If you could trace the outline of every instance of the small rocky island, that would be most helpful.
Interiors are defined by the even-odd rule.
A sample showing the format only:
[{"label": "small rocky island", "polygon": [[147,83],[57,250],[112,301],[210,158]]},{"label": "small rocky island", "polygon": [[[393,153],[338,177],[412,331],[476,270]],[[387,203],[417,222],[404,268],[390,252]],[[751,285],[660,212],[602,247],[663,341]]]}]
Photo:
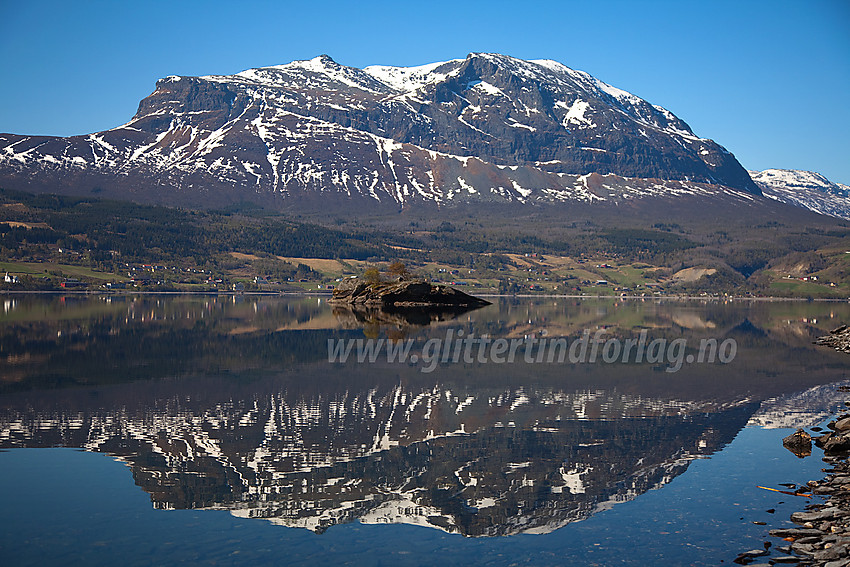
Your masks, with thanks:
[{"label": "small rocky island", "polygon": [[335,304],[358,305],[380,307],[411,307],[472,308],[491,304],[488,301],[472,296],[448,286],[432,284],[422,279],[409,279],[401,276],[395,281],[368,280],[357,276],[353,276],[343,280],[334,291],[330,302]]}]

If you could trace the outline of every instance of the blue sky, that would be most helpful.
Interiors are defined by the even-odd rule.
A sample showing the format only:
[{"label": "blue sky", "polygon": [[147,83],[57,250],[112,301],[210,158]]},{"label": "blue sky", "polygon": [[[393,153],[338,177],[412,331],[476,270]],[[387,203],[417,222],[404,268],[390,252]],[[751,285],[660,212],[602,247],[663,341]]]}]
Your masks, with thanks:
[{"label": "blue sky", "polygon": [[850,182],[850,0],[764,1],[549,1],[536,3],[439,1],[404,4],[392,2],[182,2],[22,1],[0,0],[0,133],[71,135],[108,129],[127,122],[158,79],[168,75],[230,74],[247,68],[285,63],[326,53],[342,64],[360,67],[372,64],[411,65],[462,57],[473,51],[498,52],[526,59],[551,58],[663,106],[688,122],[698,135],[714,139],[734,153],[747,169],[786,168],[815,170],[835,181]]}]

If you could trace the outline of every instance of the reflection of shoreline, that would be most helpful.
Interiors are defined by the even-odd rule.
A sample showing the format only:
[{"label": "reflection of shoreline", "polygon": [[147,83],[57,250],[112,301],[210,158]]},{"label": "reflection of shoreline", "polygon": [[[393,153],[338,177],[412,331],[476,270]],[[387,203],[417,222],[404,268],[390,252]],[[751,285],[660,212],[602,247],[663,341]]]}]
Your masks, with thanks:
[{"label": "reflection of shoreline", "polygon": [[[0,329],[0,396],[17,391],[113,384],[154,379],[227,375],[277,375],[287,381],[304,372],[333,376],[345,372],[360,385],[401,378],[417,382],[418,368],[397,364],[375,364],[355,371],[356,364],[328,365],[328,340],[363,338],[365,325],[355,320],[345,330],[324,298],[188,297],[177,298],[81,297],[69,299],[13,298]],[[404,335],[423,345],[434,336],[445,336],[447,328],[497,339],[579,338],[582,329],[605,330],[605,337],[623,342],[647,329],[650,340],[667,338],[669,344],[681,338],[698,347],[703,339],[735,339],[739,346],[735,361],[719,370],[706,364],[681,367],[672,381],[661,364],[616,365],[528,364],[523,360],[501,365],[462,364],[441,366],[433,372],[443,378],[458,375],[505,384],[533,383],[562,387],[567,380],[572,386],[639,391],[649,396],[724,400],[763,399],[834,381],[839,355],[810,344],[837,320],[850,319],[848,306],[789,304],[745,307],[728,304],[640,303],[613,301],[509,300],[423,327],[376,325],[366,330],[392,340]],[[675,324],[679,322],[714,324],[714,328],[694,329]],[[684,353],[698,359],[698,349]],[[295,370],[301,363],[314,367]]]}]

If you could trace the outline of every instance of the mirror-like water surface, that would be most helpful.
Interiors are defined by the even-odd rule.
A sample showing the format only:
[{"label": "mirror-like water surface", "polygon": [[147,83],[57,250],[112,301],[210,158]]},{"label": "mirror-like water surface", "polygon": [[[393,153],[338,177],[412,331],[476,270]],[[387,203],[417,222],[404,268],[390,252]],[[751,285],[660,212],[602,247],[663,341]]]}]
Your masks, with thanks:
[{"label": "mirror-like water surface", "polygon": [[761,544],[768,528],[752,522],[783,523],[800,504],[754,487],[817,477],[822,465],[817,455],[801,460],[780,446],[788,428],[817,425],[843,401],[848,359],[811,341],[850,318],[850,305],[843,303],[504,299],[480,310],[450,313],[355,311],[328,305],[324,298],[5,296],[0,317],[0,449],[0,476],[4,499],[2,548],[18,564],[107,563],[118,554],[130,564],[193,562],[293,564],[715,564]]}]

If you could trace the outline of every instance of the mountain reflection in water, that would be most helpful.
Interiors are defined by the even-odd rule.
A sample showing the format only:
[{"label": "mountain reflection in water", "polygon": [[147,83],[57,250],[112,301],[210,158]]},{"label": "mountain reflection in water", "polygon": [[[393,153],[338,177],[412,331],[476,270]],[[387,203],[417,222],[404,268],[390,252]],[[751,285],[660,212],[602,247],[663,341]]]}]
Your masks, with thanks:
[{"label": "mountain reflection in water", "polygon": [[[7,299],[0,329],[0,447],[78,447],[117,456],[129,464],[137,485],[150,494],[154,507],[226,509],[237,515],[320,532],[344,522],[417,524],[470,536],[546,533],[663,485],[686,470],[690,461],[721,449],[749,422],[769,425],[784,421],[782,398],[807,389],[823,394],[793,397],[797,412],[808,399],[815,414],[831,399],[822,385],[844,379],[844,359],[828,350],[815,348],[810,341],[850,316],[847,304],[620,302],[615,300],[511,299],[472,312],[410,317],[393,313],[355,313],[330,307],[320,298],[240,298],[24,297]],[[693,364],[671,374],[651,364],[529,364],[520,357],[513,364],[444,364],[428,375],[411,363],[328,363],[327,339],[404,336],[420,343],[454,328],[492,337],[578,337],[583,330],[604,327],[609,336],[630,337],[642,330],[667,339],[735,338],[738,354],[730,364]]]}]

